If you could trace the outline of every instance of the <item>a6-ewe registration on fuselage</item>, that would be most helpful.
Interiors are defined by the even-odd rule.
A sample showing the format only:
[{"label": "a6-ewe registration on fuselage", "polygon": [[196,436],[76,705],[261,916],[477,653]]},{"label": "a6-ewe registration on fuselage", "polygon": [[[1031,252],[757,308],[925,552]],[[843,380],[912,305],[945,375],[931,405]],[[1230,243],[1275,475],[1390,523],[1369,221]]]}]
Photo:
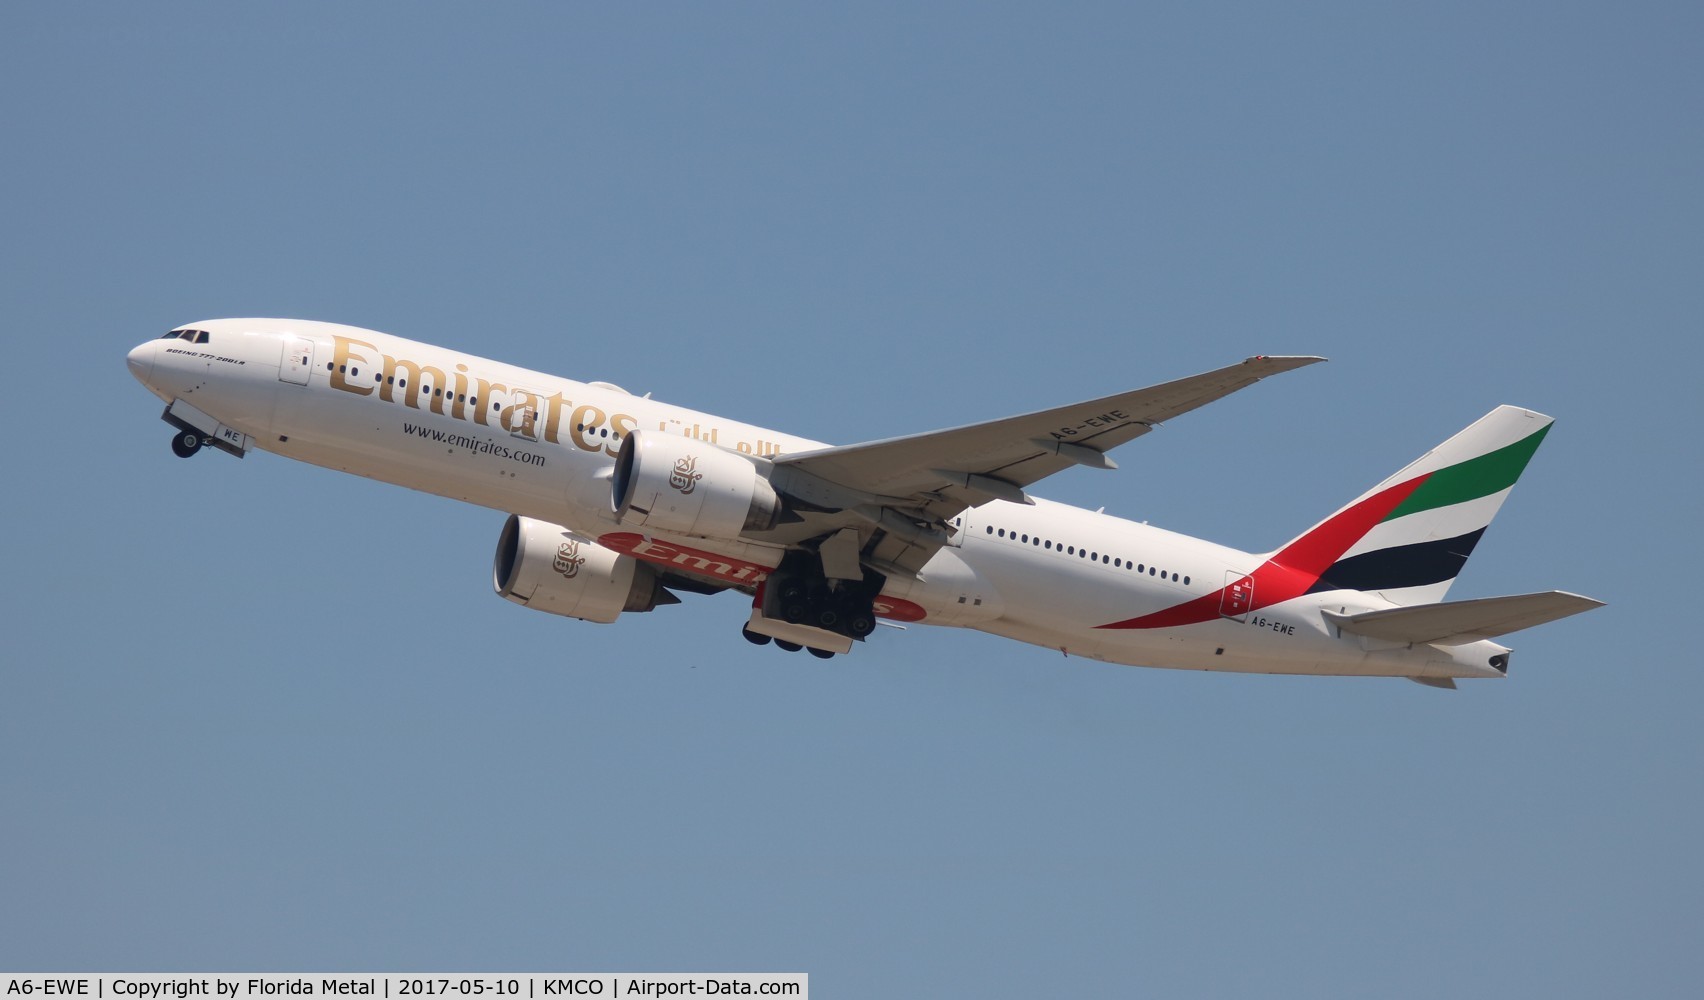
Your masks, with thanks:
[{"label": "a6-ewe registration on fuselage", "polygon": [[880,619],[971,628],[1072,654],[1121,664],[1264,673],[1398,676],[1450,688],[1454,678],[1504,676],[1510,651],[1491,639],[1600,605],[1564,591],[1443,603],[1444,595],[1551,424],[1549,416],[1503,405],[1275,551],[1254,554],[1034,497],[1029,486],[1069,466],[1114,469],[1107,452],[1162,422],[1269,377],[1322,359],[1258,356],[1219,370],[1091,401],[969,426],[839,447],[642,398],[607,383],[574,381],[360,328],[292,319],[219,319],[182,326],[129,352],[131,372],[163,401],[178,456],[214,449],[241,457],[254,448],[507,512],[492,573],[498,594],[530,608],[598,623],[680,601],[675,593],[735,590],[750,597],[747,639],[830,657],[869,637]]}]

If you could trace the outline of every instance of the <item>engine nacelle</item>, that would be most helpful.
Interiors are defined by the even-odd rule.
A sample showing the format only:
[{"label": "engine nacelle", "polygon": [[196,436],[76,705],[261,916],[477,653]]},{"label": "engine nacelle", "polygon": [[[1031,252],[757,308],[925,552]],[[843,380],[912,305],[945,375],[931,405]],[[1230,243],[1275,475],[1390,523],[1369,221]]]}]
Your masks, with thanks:
[{"label": "engine nacelle", "polygon": [[765,531],[775,526],[781,507],[777,494],[749,457],[709,443],[666,433],[635,430],[626,436],[617,455],[612,478],[612,508],[622,525],[704,537],[734,538],[747,531]]},{"label": "engine nacelle", "polygon": [[600,623],[613,623],[622,611],[647,612],[660,604],[677,603],[679,599],[664,589],[654,568],[615,552],[555,524],[511,515],[502,530],[493,564],[493,588],[503,598],[535,610]]}]

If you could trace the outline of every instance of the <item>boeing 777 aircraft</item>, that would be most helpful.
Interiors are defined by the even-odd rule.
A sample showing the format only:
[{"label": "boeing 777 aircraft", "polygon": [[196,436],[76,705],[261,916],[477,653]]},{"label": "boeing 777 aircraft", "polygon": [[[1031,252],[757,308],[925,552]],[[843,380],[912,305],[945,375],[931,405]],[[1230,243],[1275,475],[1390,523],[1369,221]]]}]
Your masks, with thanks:
[{"label": "boeing 777 aircraft", "polygon": [[300,320],[223,318],[178,328],[129,352],[130,371],[163,402],[179,457],[211,449],[240,457],[256,449],[507,512],[494,560],[493,585],[503,598],[536,610],[597,623],[679,602],[676,592],[737,591],[752,598],[743,634],[749,641],[830,657],[871,636],[879,619],[970,628],[1075,655],[1121,664],[1235,672],[1406,677],[1433,686],[1507,674],[1510,651],[1492,638],[1601,606],[1599,601],[1559,591],[1449,602],[1442,599],[1553,421],[1540,413],[1502,405],[1276,550],[1255,554],[1031,496],[1030,486],[1067,467],[1116,468],[1108,452],[1168,420],[1261,380],[1323,359],[1267,356],[1143,389],[986,423],[837,447],[635,396],[608,382],[582,383],[356,327]]}]

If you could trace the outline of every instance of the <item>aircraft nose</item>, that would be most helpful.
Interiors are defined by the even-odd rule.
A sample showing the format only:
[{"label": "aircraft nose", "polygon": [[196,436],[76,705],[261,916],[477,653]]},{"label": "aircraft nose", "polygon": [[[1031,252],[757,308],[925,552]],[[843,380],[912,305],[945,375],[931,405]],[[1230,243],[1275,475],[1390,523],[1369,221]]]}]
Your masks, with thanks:
[{"label": "aircraft nose", "polygon": [[139,381],[146,385],[150,380],[154,363],[155,350],[153,341],[148,341],[132,349],[127,356],[127,365],[132,375]]}]

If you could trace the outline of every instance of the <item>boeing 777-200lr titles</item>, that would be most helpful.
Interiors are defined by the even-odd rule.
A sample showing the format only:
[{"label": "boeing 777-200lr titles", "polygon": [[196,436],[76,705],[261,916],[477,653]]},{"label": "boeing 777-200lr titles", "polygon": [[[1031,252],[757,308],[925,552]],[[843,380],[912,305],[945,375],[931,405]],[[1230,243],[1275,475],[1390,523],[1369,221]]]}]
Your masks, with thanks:
[{"label": "boeing 777-200lr titles", "polygon": [[130,371],[164,402],[179,457],[210,449],[242,457],[252,448],[507,512],[493,564],[496,593],[525,607],[597,623],[679,602],[676,592],[738,591],[752,599],[743,631],[749,641],[830,657],[871,636],[880,620],[971,628],[1075,655],[1121,664],[1237,672],[1406,677],[1433,686],[1507,674],[1510,651],[1492,638],[1600,606],[1599,601],[1560,591],[1449,602],[1441,600],[1553,421],[1537,412],[1502,405],[1275,551],[1255,554],[1031,496],[1030,486],[1067,467],[1115,468],[1107,452],[1170,419],[1270,376],[1320,361],[1313,357],[1255,357],[1218,370],[1090,401],[957,428],[837,447],[632,395],[607,382],[582,383],[364,329],[313,321],[226,318],[180,327],[129,352]]}]

